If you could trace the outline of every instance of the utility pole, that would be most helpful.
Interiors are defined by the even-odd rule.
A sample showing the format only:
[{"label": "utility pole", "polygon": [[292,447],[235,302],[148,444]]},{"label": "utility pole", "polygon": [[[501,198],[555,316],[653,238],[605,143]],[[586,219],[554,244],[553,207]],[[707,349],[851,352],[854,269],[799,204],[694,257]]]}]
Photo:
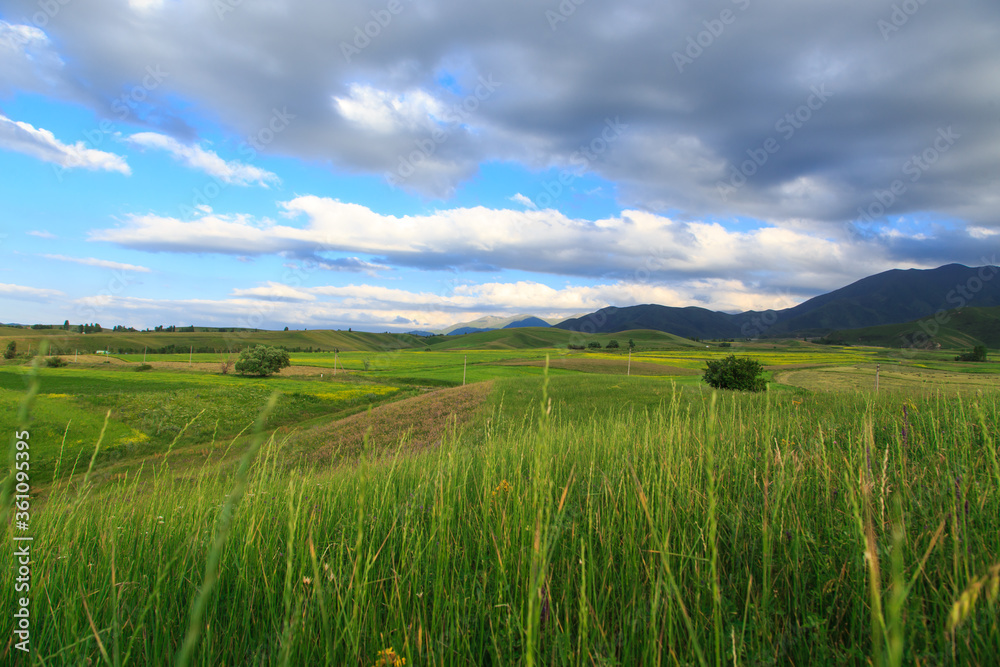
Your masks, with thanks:
[{"label": "utility pole", "polygon": [[876,368],[875,389],[876,393],[878,393],[879,389],[880,364],[876,364]]},{"label": "utility pole", "polygon": [[143,363],[147,362],[146,361],[146,351],[148,346],[147,345],[144,349]]},{"label": "utility pole", "polygon": [[466,354],[464,359],[463,378],[463,387],[466,383],[467,365],[467,356]]},{"label": "utility pole", "polygon": [[630,372],[631,354],[631,347],[629,348],[628,365],[627,376],[630,376]]}]

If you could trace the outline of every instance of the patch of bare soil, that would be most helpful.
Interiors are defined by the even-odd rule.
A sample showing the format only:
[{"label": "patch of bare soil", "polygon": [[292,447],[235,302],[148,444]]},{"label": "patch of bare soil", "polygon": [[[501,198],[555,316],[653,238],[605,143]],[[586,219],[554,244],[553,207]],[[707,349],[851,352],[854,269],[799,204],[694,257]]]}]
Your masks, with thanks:
[{"label": "patch of bare soil", "polygon": [[376,407],[369,411],[309,429],[293,436],[290,446],[302,452],[306,461],[313,463],[331,463],[361,453],[367,434],[369,451],[395,449],[405,436],[407,450],[420,449],[438,444],[449,429],[461,427],[472,420],[492,389],[491,381],[470,385],[433,391],[426,394]]}]

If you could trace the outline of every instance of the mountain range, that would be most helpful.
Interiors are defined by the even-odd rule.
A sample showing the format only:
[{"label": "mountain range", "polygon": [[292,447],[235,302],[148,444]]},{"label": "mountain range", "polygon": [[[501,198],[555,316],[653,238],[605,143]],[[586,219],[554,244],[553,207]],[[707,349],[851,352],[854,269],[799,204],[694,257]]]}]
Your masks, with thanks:
[{"label": "mountain range", "polygon": [[837,330],[905,323],[953,309],[1000,306],[1000,279],[994,280],[1000,273],[997,266],[969,267],[959,264],[950,264],[934,269],[896,269],[870,276],[844,287],[810,299],[794,307],[780,310],[754,311],[732,314],[695,307],[680,308],[652,304],[623,307],[609,307],[581,317],[569,319],[554,325],[559,328],[586,333],[610,333],[636,329],[653,329],[689,338],[752,338],[796,335],[821,336]]}]

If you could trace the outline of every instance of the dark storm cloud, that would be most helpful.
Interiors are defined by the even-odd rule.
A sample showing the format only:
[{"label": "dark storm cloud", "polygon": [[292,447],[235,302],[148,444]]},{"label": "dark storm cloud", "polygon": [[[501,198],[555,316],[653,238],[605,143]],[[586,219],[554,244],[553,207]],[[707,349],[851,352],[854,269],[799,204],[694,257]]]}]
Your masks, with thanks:
[{"label": "dark storm cloud", "polygon": [[[258,137],[278,110],[294,117],[260,149],[327,162],[335,168],[394,175],[402,186],[442,197],[486,160],[515,160],[533,168],[556,167],[593,171],[618,183],[623,205],[700,216],[744,216],[838,233],[899,179],[907,186],[881,214],[893,217],[919,211],[995,227],[1000,167],[1000,5],[984,2],[833,0],[799,3],[756,0],[668,3],[637,0],[609,3],[410,1],[367,3],[244,0],[240,3],[175,1],[145,10],[119,2],[69,3],[43,28],[63,61],[57,76],[100,112],[138,82],[149,65],[171,73],[149,96],[160,111],[151,121],[176,134],[190,133],[192,113],[217,119],[240,139]],[[942,130],[958,138],[932,162],[915,169],[912,161],[932,149]],[[1,15],[9,23],[37,12],[36,3],[16,0]],[[610,118],[628,126],[614,141],[599,142]],[[500,83],[487,94],[475,97],[482,76]],[[336,99],[356,105],[354,121]]]}]

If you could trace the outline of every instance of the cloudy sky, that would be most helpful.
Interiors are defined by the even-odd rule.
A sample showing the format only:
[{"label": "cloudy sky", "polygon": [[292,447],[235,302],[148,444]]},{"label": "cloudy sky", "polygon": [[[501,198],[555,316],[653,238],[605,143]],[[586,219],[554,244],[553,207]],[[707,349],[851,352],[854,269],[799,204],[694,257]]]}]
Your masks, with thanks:
[{"label": "cloudy sky", "polygon": [[436,328],[488,314],[565,317],[607,306],[655,303],[732,311],[787,306],[889,268],[995,263],[1000,243],[1000,4],[990,0],[718,0],[713,2],[626,0],[379,0],[369,3],[301,0],[2,0],[0,15],[0,321],[156,325],[339,327],[399,331]]}]

